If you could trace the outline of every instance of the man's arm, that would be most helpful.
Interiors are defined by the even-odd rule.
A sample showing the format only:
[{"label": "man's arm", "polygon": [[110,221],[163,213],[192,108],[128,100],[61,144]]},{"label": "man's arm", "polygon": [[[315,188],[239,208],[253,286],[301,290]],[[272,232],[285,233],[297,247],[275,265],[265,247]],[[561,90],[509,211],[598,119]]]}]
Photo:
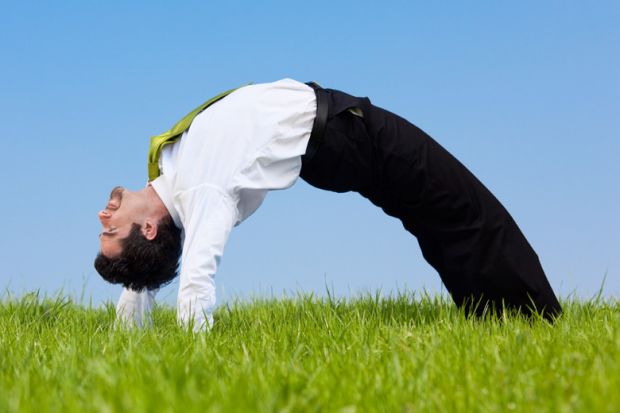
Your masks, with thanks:
[{"label": "man's arm", "polygon": [[231,230],[236,223],[237,211],[234,201],[220,189],[206,185],[201,186],[181,194],[181,203],[183,207],[183,222],[185,234],[183,248],[178,301],[178,321],[184,325],[192,325],[194,331],[201,331],[209,328],[213,322],[212,313],[216,300],[216,291],[214,277]]},{"label": "man's arm", "polygon": [[117,324],[128,326],[134,326],[141,327],[152,324],[151,313],[152,306],[158,289],[154,290],[144,290],[139,292],[124,288],[118,301],[116,309],[116,318]]}]

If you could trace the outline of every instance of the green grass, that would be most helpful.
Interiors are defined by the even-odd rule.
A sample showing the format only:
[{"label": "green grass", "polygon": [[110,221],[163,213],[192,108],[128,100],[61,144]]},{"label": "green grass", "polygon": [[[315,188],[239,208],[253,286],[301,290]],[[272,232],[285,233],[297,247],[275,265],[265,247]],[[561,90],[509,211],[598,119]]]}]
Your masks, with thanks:
[{"label": "green grass", "polygon": [[194,334],[176,326],[174,309],[163,307],[155,308],[153,328],[141,330],[114,329],[114,306],[98,309],[82,307],[65,298],[41,299],[35,293],[18,299],[8,297],[0,301],[0,412],[80,411],[127,412],[207,411],[218,412],[278,411],[391,412],[424,411],[440,412],[513,411],[532,412],[547,411],[620,412],[620,303],[616,300],[564,301],[565,314],[553,326],[541,320],[529,321],[518,316],[483,320],[467,319],[444,298],[402,294],[396,298],[363,297],[347,301],[303,296],[292,299],[262,300],[219,307],[214,327],[209,334]]}]

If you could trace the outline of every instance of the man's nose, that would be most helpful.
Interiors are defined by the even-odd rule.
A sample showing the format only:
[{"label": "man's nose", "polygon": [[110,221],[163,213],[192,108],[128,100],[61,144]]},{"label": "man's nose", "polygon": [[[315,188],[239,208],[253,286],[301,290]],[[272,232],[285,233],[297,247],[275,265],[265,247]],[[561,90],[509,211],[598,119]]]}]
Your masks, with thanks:
[{"label": "man's nose", "polygon": [[98,216],[101,222],[102,222],[107,219],[109,219],[111,215],[110,214],[109,212],[105,210],[101,210],[98,214]]}]

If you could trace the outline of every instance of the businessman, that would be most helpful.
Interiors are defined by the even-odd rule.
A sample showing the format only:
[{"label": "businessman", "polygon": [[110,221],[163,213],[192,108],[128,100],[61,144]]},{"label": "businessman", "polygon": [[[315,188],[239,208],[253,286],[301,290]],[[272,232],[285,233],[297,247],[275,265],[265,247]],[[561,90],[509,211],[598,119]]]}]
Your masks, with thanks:
[{"label": "businessman", "polygon": [[367,98],[355,97],[337,90],[322,88],[316,84],[285,79],[271,83],[250,85],[227,91],[209,100],[182,119],[171,130],[152,138],[148,158],[149,183],[142,190],[132,191],[119,187],[113,188],[107,206],[98,214],[103,230],[100,235],[100,250],[95,260],[95,267],[105,280],[125,286],[117,305],[118,318],[142,324],[147,318],[157,289],[177,276],[179,257],[181,262],[178,301],[178,320],[198,331],[211,326],[215,297],[214,277],[231,230],[252,214],[261,204],[269,190],[289,188],[299,176],[314,187],[335,192],[356,191],[389,215],[399,219],[406,230],[416,237],[424,257],[437,271],[455,303],[469,314],[500,313],[506,309],[541,315],[551,321],[561,313],[561,307],[547,279],[536,254],[506,209],[470,171],[427,134],[403,118],[373,105]]}]

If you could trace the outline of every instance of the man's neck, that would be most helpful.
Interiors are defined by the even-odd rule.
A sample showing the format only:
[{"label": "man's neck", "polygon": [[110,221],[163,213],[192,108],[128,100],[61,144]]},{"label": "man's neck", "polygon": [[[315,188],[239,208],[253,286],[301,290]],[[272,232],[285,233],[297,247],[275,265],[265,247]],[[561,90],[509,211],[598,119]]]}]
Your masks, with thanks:
[{"label": "man's neck", "polygon": [[144,196],[146,197],[150,215],[155,215],[162,218],[168,214],[168,211],[165,205],[159,196],[150,183],[143,189]]}]

